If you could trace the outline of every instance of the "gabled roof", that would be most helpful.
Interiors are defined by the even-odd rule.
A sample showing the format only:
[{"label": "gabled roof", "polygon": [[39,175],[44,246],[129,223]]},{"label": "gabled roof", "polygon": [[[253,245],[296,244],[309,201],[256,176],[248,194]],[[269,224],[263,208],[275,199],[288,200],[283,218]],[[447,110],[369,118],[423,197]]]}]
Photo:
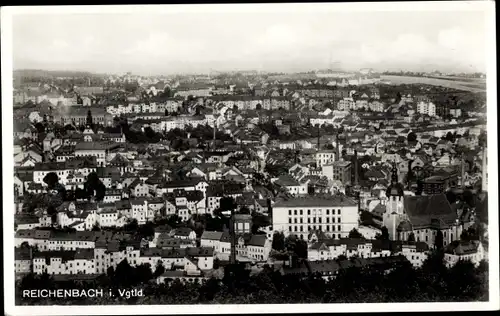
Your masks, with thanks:
[{"label": "gabled roof", "polygon": [[251,239],[248,241],[247,246],[253,246],[264,247],[267,240],[267,236],[265,235],[252,235]]},{"label": "gabled roof", "polygon": [[419,196],[404,196],[404,209],[413,227],[432,227],[430,226],[445,227],[454,223],[457,218],[457,214],[452,209],[444,193],[439,195]]}]

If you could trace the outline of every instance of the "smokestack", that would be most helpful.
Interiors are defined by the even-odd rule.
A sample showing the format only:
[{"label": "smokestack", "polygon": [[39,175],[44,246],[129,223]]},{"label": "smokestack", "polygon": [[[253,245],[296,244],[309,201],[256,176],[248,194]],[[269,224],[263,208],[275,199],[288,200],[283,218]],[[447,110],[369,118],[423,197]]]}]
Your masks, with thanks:
[{"label": "smokestack", "polygon": [[354,153],[355,155],[354,160],[355,176],[355,185],[357,186],[359,184],[358,181],[358,161],[357,150],[355,150]]},{"label": "smokestack", "polygon": [[408,165],[407,182],[408,188],[411,192],[411,182],[413,175],[412,171],[411,166],[413,162],[413,160],[409,160]]},{"label": "smokestack", "polygon": [[464,157],[464,153],[462,153],[461,156],[461,187],[463,191],[465,188],[465,168]]},{"label": "smokestack", "polygon": [[340,156],[339,141],[339,136],[337,131],[336,136],[336,160],[339,161],[340,161]]},{"label": "smokestack", "polygon": [[230,260],[231,264],[235,264],[236,262],[236,255],[235,242],[236,244],[235,231],[234,213],[234,209],[232,210],[231,211],[230,227],[231,243],[231,255]]},{"label": "smokestack", "polygon": [[213,137],[213,149],[215,152],[216,140],[216,128],[217,124],[216,111],[216,106],[214,103],[213,108],[213,115],[215,120],[214,120]]},{"label": "smokestack", "polygon": [[320,148],[320,126],[318,123],[318,128],[317,143],[317,149],[319,152]]}]

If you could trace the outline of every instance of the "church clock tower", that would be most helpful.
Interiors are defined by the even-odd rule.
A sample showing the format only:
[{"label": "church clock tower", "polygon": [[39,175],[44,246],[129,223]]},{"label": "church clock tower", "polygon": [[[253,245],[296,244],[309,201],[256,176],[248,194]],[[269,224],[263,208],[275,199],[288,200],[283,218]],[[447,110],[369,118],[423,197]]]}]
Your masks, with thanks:
[{"label": "church clock tower", "polygon": [[403,185],[398,182],[398,173],[397,166],[395,162],[393,162],[392,174],[391,179],[391,185],[387,188],[386,195],[387,196],[386,211],[383,217],[383,224],[388,230],[390,239],[393,240],[397,239],[397,228],[400,222],[403,220],[404,210],[403,202],[404,198],[404,194]]}]

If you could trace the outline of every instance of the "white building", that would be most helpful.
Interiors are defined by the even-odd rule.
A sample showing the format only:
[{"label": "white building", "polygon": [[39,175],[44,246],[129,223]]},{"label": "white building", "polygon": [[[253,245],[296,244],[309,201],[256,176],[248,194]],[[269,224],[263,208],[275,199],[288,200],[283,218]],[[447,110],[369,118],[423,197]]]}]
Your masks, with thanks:
[{"label": "white building", "polygon": [[36,274],[42,274],[45,272],[52,275],[57,274],[95,274],[96,270],[94,260],[94,249],[79,249],[75,251],[45,251],[34,254],[33,265],[33,272]]},{"label": "white building", "polygon": [[460,242],[453,243],[448,246],[445,251],[444,259],[447,266],[450,267],[457,263],[460,260],[468,260],[477,266],[482,260],[487,258],[484,247],[480,241]]},{"label": "white building", "polygon": [[432,117],[435,116],[436,116],[436,108],[435,104],[431,102],[426,102],[422,101],[417,104],[417,112],[424,115],[428,115]]},{"label": "white building", "polygon": [[320,230],[335,238],[347,237],[350,231],[354,228],[358,228],[358,222],[359,216],[357,202],[344,195],[340,194],[336,196],[321,198],[304,197],[278,201],[272,207],[273,217],[272,215],[274,231],[282,231],[286,236],[293,234],[306,238],[309,232],[313,230]]},{"label": "white building", "polygon": [[200,246],[214,249],[214,255],[221,260],[227,261],[229,258],[231,250],[231,243],[230,236],[227,232],[208,231],[204,231],[201,237],[200,242]]}]

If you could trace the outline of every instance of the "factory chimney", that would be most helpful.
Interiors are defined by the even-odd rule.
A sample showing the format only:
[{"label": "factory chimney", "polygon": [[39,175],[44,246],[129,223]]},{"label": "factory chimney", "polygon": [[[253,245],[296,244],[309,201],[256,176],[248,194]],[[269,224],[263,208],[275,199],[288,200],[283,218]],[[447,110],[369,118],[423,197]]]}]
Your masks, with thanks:
[{"label": "factory chimney", "polygon": [[355,186],[357,186],[359,185],[358,178],[358,159],[357,150],[355,150],[354,153],[354,161],[355,177]]}]

